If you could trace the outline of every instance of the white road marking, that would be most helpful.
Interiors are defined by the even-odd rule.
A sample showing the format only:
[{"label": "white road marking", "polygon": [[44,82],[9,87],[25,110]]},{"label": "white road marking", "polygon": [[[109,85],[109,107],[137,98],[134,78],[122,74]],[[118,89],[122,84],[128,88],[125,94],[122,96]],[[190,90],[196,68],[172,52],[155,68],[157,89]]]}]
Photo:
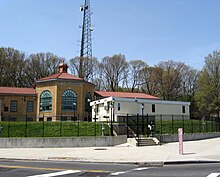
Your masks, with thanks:
[{"label": "white road marking", "polygon": [[110,174],[110,175],[115,176],[122,174],[124,174],[130,171],[123,171],[125,172],[121,171],[123,172],[115,172]]},{"label": "white road marking", "polygon": [[207,176],[208,177],[218,177],[220,174],[220,173],[212,173]]},{"label": "white road marking", "polygon": [[38,175],[28,176],[26,177],[52,177],[64,175],[69,174],[78,173],[82,171],[76,170],[65,170],[67,171],[63,171],[51,173]]},{"label": "white road marking", "polygon": [[122,174],[123,174],[134,171],[139,171],[149,169],[146,167],[140,167],[142,168],[137,168],[126,171],[116,172],[111,173],[110,175],[115,176]]},{"label": "white road marking", "polygon": [[147,170],[149,168],[145,167],[141,167],[141,168],[132,169],[132,171],[136,171]]}]

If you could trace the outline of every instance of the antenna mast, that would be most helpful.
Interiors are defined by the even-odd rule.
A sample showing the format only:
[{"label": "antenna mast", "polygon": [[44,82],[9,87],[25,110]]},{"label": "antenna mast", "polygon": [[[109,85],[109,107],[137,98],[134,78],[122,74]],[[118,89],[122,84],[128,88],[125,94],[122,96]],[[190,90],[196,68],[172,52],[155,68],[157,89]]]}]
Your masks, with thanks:
[{"label": "antenna mast", "polygon": [[85,77],[85,73],[83,71],[83,64],[88,65],[88,60],[91,60],[92,58],[92,46],[91,33],[93,30],[92,26],[91,25],[91,17],[90,6],[90,2],[89,0],[85,0],[85,4],[81,6],[80,7],[80,11],[84,12],[83,13],[83,17],[82,34],[81,42],[80,57],[79,75],[79,77],[83,78]]}]

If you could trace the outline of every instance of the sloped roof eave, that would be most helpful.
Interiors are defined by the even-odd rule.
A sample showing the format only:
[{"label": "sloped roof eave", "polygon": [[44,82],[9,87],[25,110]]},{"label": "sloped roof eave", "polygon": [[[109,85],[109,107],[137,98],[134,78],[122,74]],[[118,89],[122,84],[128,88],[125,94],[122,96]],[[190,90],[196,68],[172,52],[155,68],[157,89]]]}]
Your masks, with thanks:
[{"label": "sloped roof eave", "polygon": [[33,96],[37,95],[36,90],[33,88],[29,88],[13,87],[0,87],[0,94],[1,96],[10,95],[18,95],[29,96]]},{"label": "sloped roof eave", "polygon": [[79,79],[74,79],[60,78],[52,78],[54,79],[40,80],[36,81],[36,83],[41,83],[53,81],[71,81],[82,82],[86,82],[87,83],[95,86],[96,85],[92,83],[84,80],[82,79],[83,80]]},{"label": "sloped roof eave", "polygon": [[31,94],[27,93],[0,93],[0,96],[19,96],[17,95],[22,96],[32,96],[36,97],[37,95],[37,93],[32,94],[30,93]]},{"label": "sloped roof eave", "polygon": [[126,98],[130,98],[143,99],[147,99],[162,100],[158,97],[157,97],[150,95],[142,93],[138,93],[124,92],[115,92],[101,91],[97,91],[94,93],[101,97],[111,97]]}]

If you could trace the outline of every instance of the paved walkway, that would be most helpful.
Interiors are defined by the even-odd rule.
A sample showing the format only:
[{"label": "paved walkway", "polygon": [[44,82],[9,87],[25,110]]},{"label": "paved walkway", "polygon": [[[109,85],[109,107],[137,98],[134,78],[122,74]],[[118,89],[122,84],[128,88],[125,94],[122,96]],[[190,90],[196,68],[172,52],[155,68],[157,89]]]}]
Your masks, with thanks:
[{"label": "paved walkway", "polygon": [[211,139],[196,141],[192,141],[184,142],[184,155],[179,155],[179,147],[178,143],[170,143],[162,145],[155,146],[139,147],[133,147],[126,143],[118,146],[110,147],[95,147],[73,148],[18,148],[4,149],[0,149],[0,158],[21,159],[49,160],[63,160],[78,161],[101,162],[109,162],[132,163],[137,163],[160,162],[169,162],[192,161],[220,161],[220,138],[215,138]]}]

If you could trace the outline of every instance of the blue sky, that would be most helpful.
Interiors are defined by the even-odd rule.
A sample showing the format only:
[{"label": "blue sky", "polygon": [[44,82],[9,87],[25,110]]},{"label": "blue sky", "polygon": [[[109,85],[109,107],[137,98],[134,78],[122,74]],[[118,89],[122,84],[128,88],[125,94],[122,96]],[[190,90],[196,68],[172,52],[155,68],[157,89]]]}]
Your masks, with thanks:
[{"label": "blue sky", "polygon": [[[92,33],[93,51],[93,55],[100,60],[104,57],[120,53],[125,55],[127,60],[140,59],[152,66],[161,61],[172,60],[184,62],[194,68],[201,69],[204,64],[204,57],[216,50],[220,50],[220,0],[90,0],[92,11],[92,22],[94,26],[94,32]],[[84,0],[0,0],[0,15],[1,19],[0,26],[0,47],[12,47],[28,54],[40,52],[51,52],[68,60],[73,57],[79,55],[81,34],[81,30],[79,27],[82,23],[82,14],[79,10],[80,5],[84,3]]]}]

